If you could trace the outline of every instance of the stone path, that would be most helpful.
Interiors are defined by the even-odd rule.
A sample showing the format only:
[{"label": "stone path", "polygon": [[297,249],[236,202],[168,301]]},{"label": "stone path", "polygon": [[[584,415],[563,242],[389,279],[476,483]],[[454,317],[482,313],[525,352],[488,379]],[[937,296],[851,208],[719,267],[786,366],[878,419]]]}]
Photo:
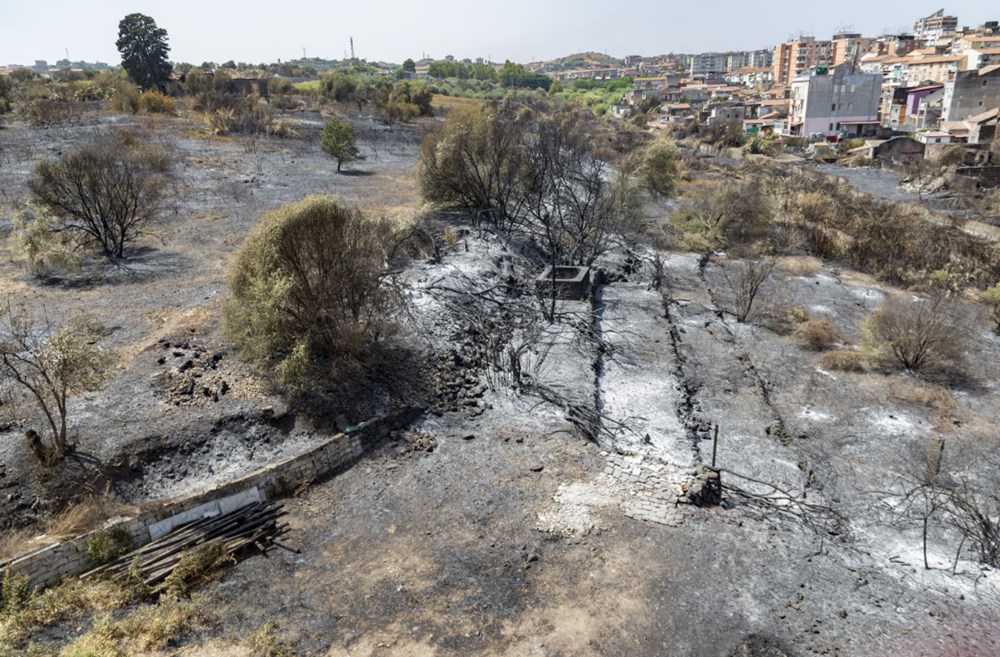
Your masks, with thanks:
[{"label": "stone path", "polygon": [[621,504],[626,517],[671,526],[678,526],[684,517],[684,509],[678,505],[678,500],[684,495],[681,483],[687,479],[685,471],[675,466],[667,464],[639,455],[624,455],[610,452],[607,456],[607,465],[601,476],[610,478],[622,484],[624,495]]}]

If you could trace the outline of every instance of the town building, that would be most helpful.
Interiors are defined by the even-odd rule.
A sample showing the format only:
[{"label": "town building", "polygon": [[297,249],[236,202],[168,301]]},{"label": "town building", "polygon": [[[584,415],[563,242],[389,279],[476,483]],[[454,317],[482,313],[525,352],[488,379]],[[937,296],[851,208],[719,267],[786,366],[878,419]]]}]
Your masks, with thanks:
[{"label": "town building", "polygon": [[792,80],[805,74],[812,68],[832,65],[832,51],[833,47],[831,41],[817,41],[813,36],[802,36],[795,40],[775,46],[773,60],[774,79],[776,84],[783,85],[789,85]]},{"label": "town building", "polygon": [[859,34],[845,33],[834,34],[832,41],[831,56],[831,65],[834,66],[858,61],[874,47],[876,39],[863,37]]},{"label": "town building", "polygon": [[917,20],[914,25],[914,29],[915,37],[919,40],[923,40],[932,45],[941,40],[944,36],[955,32],[958,26],[958,18],[954,16],[944,16],[944,9],[941,9],[931,15]]},{"label": "town building", "polygon": [[944,84],[944,92],[942,120],[947,122],[962,121],[970,117],[981,114],[995,107],[1000,107],[1000,64],[976,70],[961,72]]},{"label": "town building", "polygon": [[793,80],[792,87],[789,132],[801,136],[822,138],[863,136],[876,132],[879,124],[878,114],[882,80],[881,74],[868,74],[851,65],[843,65],[830,70],[825,67],[818,67],[809,73]]}]

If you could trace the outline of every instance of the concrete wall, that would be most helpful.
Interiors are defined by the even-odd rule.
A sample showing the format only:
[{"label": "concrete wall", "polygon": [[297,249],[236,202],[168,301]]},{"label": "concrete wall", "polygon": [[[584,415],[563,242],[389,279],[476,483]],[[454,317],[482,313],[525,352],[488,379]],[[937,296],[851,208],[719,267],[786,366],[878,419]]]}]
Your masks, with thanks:
[{"label": "concrete wall", "polygon": [[[396,413],[361,424],[351,434],[339,434],[307,452],[278,461],[238,478],[181,498],[164,501],[134,518],[120,518],[109,521],[103,529],[121,528],[128,532],[137,547],[145,544],[177,525],[211,514],[232,510],[254,502],[275,498],[325,476],[333,474],[358,460],[367,450],[394,431],[406,428],[422,414],[422,408],[407,408]],[[9,567],[15,572],[27,576],[34,588],[44,588],[57,583],[63,578],[85,572],[94,565],[87,553],[87,541],[95,532],[89,533],[44,547],[4,563],[0,563],[0,572]]]},{"label": "concrete wall", "polygon": [[1000,69],[998,69],[981,76],[980,71],[959,72],[954,79],[945,83],[942,121],[960,121],[987,111],[1000,105]]}]

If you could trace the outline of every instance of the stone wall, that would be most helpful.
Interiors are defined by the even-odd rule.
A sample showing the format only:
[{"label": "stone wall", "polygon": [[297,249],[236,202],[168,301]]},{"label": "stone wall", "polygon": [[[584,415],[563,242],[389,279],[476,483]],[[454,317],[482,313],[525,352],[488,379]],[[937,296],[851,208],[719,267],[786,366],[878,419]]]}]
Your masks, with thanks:
[{"label": "stone wall", "polygon": [[[111,519],[101,530],[125,529],[138,547],[167,532],[175,526],[211,514],[230,511],[255,502],[278,497],[316,480],[335,474],[354,463],[369,449],[392,432],[408,427],[423,413],[421,408],[409,408],[364,423],[348,434],[339,434],[308,451],[276,462],[235,479],[177,499],[164,500],[135,517]],[[88,540],[96,531],[49,545],[1,564],[0,572],[9,567],[13,572],[27,576],[36,589],[44,588],[59,582],[62,578],[83,573],[94,565],[87,553]]]},{"label": "stone wall", "polygon": [[1000,186],[1000,166],[984,166],[980,167],[959,167],[956,174],[977,180],[982,187],[987,188],[992,188]]}]

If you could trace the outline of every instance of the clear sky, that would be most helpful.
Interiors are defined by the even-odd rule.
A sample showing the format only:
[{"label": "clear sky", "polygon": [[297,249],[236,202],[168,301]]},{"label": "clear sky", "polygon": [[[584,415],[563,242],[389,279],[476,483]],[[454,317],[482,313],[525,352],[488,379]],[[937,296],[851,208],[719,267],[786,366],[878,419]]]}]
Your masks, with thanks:
[{"label": "clear sky", "polygon": [[[741,0],[563,0],[507,0],[488,2],[449,0],[324,1],[238,0],[0,0],[0,64],[31,64],[37,58],[53,63],[69,54],[70,60],[121,62],[114,44],[119,20],[132,11],[147,14],[168,32],[172,61],[199,64],[204,61],[271,62],[309,55],[332,59],[344,57],[353,35],[357,57],[401,63],[407,56],[417,60],[425,53],[432,57],[485,58],[523,62],[553,58],[582,51],[603,52],[615,56],[765,48],[800,33],[829,38],[833,31],[846,27],[872,37],[887,31],[911,31],[914,20],[943,7],[938,4],[872,0],[841,0],[832,4],[815,0],[750,2]],[[960,25],[974,26],[1000,18],[1000,3],[983,0],[955,0],[944,6],[948,14],[958,16]]]}]

